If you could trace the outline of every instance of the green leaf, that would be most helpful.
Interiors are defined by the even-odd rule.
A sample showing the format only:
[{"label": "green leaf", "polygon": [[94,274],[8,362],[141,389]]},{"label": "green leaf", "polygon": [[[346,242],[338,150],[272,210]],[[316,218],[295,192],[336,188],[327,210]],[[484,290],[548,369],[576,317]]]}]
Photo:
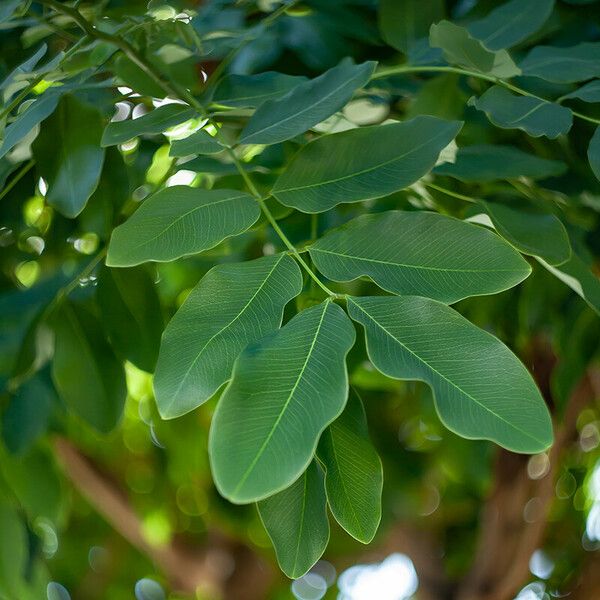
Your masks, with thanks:
[{"label": "green leaf", "polygon": [[287,576],[294,579],[302,576],[319,560],[326,548],[329,540],[329,524],[327,513],[326,497],[323,480],[323,472],[313,460],[302,475],[288,488],[271,497],[261,501],[257,505],[260,517],[273,544],[280,567]]},{"label": "green leaf", "polygon": [[374,69],[376,63],[371,61],[356,66],[349,61],[343,61],[341,64],[327,71],[315,79],[301,83],[281,98],[264,102],[257,110],[241,133],[240,144],[272,144],[292,138],[306,131],[341,109],[350,99],[355,91],[367,83]]},{"label": "green leaf", "polygon": [[523,75],[537,77],[549,82],[562,83],[570,83],[600,77],[600,42],[591,43],[585,42],[574,46],[566,47],[535,46],[520,63]]},{"label": "green leaf", "polygon": [[381,518],[381,499],[383,480],[383,473],[381,461],[369,438],[366,417],[362,403],[356,392],[351,391],[345,411],[325,431],[320,439],[317,454],[326,471],[325,482],[328,501],[331,511],[338,523],[352,536],[363,543],[368,544],[376,534]]},{"label": "green leaf", "polygon": [[478,40],[471,36],[468,30],[448,21],[442,21],[431,26],[429,40],[432,48],[442,48],[445,59],[452,64],[456,64],[486,74],[502,78],[510,78],[518,75],[522,72],[515,64],[506,50],[493,51],[489,50]]},{"label": "green leaf", "polygon": [[573,121],[573,116],[571,110],[558,104],[530,96],[519,96],[511,93],[501,86],[494,86],[488,89],[480,98],[472,97],[468,104],[485,113],[490,121],[496,126],[506,129],[520,129],[534,137],[544,136],[550,139],[555,139],[561,135],[566,134],[571,128]]},{"label": "green leaf", "polygon": [[530,202],[521,197],[502,200],[498,199],[490,202],[480,201],[481,205],[489,217],[498,233],[506,239],[521,252],[528,255],[539,256],[551,264],[558,265],[568,260],[571,255],[571,248],[567,232],[561,221],[553,214],[542,210]]},{"label": "green leaf", "polygon": [[409,186],[433,169],[440,152],[456,137],[463,123],[455,121],[447,121],[428,116],[421,116],[409,121],[381,126],[365,127],[321,137],[303,147],[295,156],[288,167],[275,183],[272,193],[283,204],[305,212],[316,213],[325,211],[340,203],[348,203],[381,197]]},{"label": "green leaf", "polygon": [[143,135],[161,134],[169,128],[184,122],[192,118],[195,114],[194,110],[187,105],[175,104],[168,104],[155,109],[144,115],[135,119],[128,119],[121,121],[112,122],[107,125],[102,136],[101,145],[105,147],[124,143],[138,136]]},{"label": "green leaf", "polygon": [[144,96],[149,96],[157,98],[164,98],[166,94],[162,87],[143,70],[121,52],[114,61],[114,71],[116,76],[126,85],[131,88],[136,92]]},{"label": "green leaf", "polygon": [[278,99],[285,95],[300,84],[305,83],[308,78],[301,76],[292,76],[276,72],[266,72],[253,75],[240,75],[232,74],[221,79],[216,88],[212,99],[215,103],[229,107],[256,108],[268,100]]},{"label": "green leaf", "polygon": [[247,347],[235,363],[232,379],[222,396],[214,415],[209,438],[209,452],[214,480],[221,494],[234,503],[247,503],[263,499],[289,486],[306,468],[313,456],[321,433],[342,411],[347,400],[348,384],[345,356],[354,343],[355,333],[351,323],[342,309],[328,300],[301,312],[280,330]]},{"label": "green leaf", "polygon": [[224,147],[212,136],[202,129],[195,132],[186,138],[172,141],[169,153],[171,157],[183,157],[196,154],[214,154],[223,151]]},{"label": "green leaf", "polygon": [[597,127],[590,141],[588,148],[587,154],[590,166],[594,174],[599,181],[600,179],[600,127]]},{"label": "green leaf", "polygon": [[525,40],[540,29],[551,15],[554,5],[554,0],[512,0],[504,4],[500,5],[483,18],[468,24],[467,28],[470,34],[481,41],[486,48],[495,51],[513,46]]},{"label": "green leaf", "polygon": [[348,281],[367,275],[379,286],[392,293],[427,296],[450,304],[468,296],[498,293],[520,283],[530,274],[531,269],[525,260],[504,240],[484,228],[436,213],[389,211],[384,213],[361,216],[330,232],[308,248],[317,269],[333,281]]},{"label": "green leaf", "polygon": [[600,103],[600,79],[591,81],[570,93],[563,96],[563,100],[568,99],[578,99],[590,103]]},{"label": "green leaf", "polygon": [[[0,91],[4,92],[0,96],[5,104],[13,97],[14,93],[27,85],[28,80],[31,76],[31,72],[35,67],[39,61],[47,53],[47,44],[43,43],[36,52],[27,59],[11,70],[9,74],[4,78],[0,84]],[[2,20],[0,16],[0,22]]]},{"label": "green leaf", "polygon": [[521,177],[529,177],[533,179],[540,179],[560,175],[565,172],[567,168],[565,164],[559,161],[545,159],[524,152],[511,146],[479,144],[460,148],[457,153],[455,162],[438,165],[434,170],[435,174],[450,176],[466,182],[485,182],[506,179],[515,179]]},{"label": "green leaf", "polygon": [[573,251],[569,260],[561,265],[555,266],[549,264],[539,257],[538,261],[556,277],[578,294],[594,311],[600,315],[600,279],[595,275],[584,261]]},{"label": "green leaf", "polygon": [[295,261],[286,253],[242,263],[217,265],[206,274],[188,296],[165,330],[154,380],[154,387],[158,408],[163,418],[173,418],[189,412],[210,398],[231,375],[234,362],[245,347],[280,327],[284,306],[302,291],[302,275]]},{"label": "green leaf", "polygon": [[476,327],[451,308],[434,300],[413,296],[385,297],[347,298],[350,316],[365,327],[368,354],[375,367],[386,375],[399,379],[420,380],[429,384],[434,392],[436,409],[443,423],[453,432],[470,439],[489,439],[514,452],[536,453],[547,449],[552,442],[552,423],[543,399],[532,378],[517,357],[494,336]]},{"label": "green leaf", "polygon": [[0,158],[2,158],[40,123],[51,115],[56,108],[60,98],[60,94],[52,91],[44,93],[40,98],[33,101],[20,111],[14,121],[8,125],[4,131],[3,139],[0,145]]},{"label": "green leaf", "polygon": [[0,8],[0,22],[3,22],[9,20],[20,5],[23,0],[4,0]]},{"label": "green leaf", "polygon": [[99,323],[90,313],[67,302],[63,302],[55,314],[52,323],[55,334],[55,350],[52,373],[54,382],[59,394],[69,408],[102,433],[106,433],[113,429],[120,419],[123,410],[126,394],[126,387],[123,366],[117,359],[104,337]]},{"label": "green leaf", "polygon": [[153,372],[157,361],[163,326],[163,320],[160,303],[155,286],[147,270],[142,267],[124,269],[103,268],[100,272],[98,283],[97,298],[101,313],[102,324],[117,354],[124,360],[130,361],[137,367],[147,372]]},{"label": "green leaf", "polygon": [[210,190],[190,188],[185,186],[174,186],[162,190],[147,199],[129,219],[113,231],[105,264],[115,267],[135,266],[147,261],[168,262],[184,256],[198,253],[212,248],[227,238],[242,233],[254,224],[260,214],[258,203],[248,194],[235,190]]},{"label": "green leaf", "polygon": [[430,0],[426,2],[419,0],[380,0],[378,18],[379,26],[383,39],[391,46],[407,54],[409,49],[416,40],[427,35],[431,24],[443,18],[444,14],[444,0]]},{"label": "green leaf", "polygon": [[61,100],[54,114],[46,120],[33,146],[38,171],[48,184],[47,202],[68,218],[74,218],[82,211],[98,184],[104,160],[104,152],[100,147],[103,123],[102,116],[95,106],[82,102],[72,95],[65,95]]},{"label": "green leaf", "polygon": [[18,513],[4,498],[0,497],[0,530],[2,534],[0,538],[0,589],[2,594],[6,593],[12,596],[2,596],[11,600],[20,598],[21,589],[25,575],[29,553],[27,531]]}]

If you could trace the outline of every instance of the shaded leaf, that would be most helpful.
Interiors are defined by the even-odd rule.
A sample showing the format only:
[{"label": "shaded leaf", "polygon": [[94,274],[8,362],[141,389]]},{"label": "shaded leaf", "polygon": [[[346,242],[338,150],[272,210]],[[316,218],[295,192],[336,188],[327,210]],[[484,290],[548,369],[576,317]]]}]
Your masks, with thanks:
[{"label": "shaded leaf", "polygon": [[563,96],[563,99],[578,99],[590,103],[600,103],[600,79],[591,81],[570,93]]},{"label": "shaded leaf", "polygon": [[206,274],[188,296],[165,330],[154,380],[154,387],[158,408],[163,418],[173,418],[189,412],[210,398],[231,375],[234,362],[244,348],[280,326],[285,305],[302,291],[302,275],[295,261],[285,253],[242,263],[217,265]]},{"label": "shaded leaf", "polygon": [[569,83],[587,80],[596,77],[600,77],[600,42],[590,43],[586,42],[573,46],[567,47],[535,46],[519,64],[524,75],[538,77],[546,81],[558,83]]},{"label": "shaded leaf", "polygon": [[388,376],[400,379],[420,380],[428,383],[433,389],[436,408],[442,421],[451,431],[470,439],[488,439],[514,452],[535,453],[545,450],[552,442],[552,426],[550,416],[543,399],[532,378],[520,361],[500,340],[473,325],[450,307],[430,299],[413,296],[383,297],[348,298],[350,316],[365,327],[368,354],[375,367]]},{"label": "shaded leaf", "polygon": [[126,388],[123,366],[114,355],[112,350],[103,336],[100,325],[92,315],[68,302],[63,302],[54,316],[52,325],[55,332],[55,351],[52,374],[55,385],[61,397],[70,409],[99,431],[105,433],[113,429],[120,419],[126,396]]},{"label": "shaded leaf", "polygon": [[344,60],[341,64],[327,71],[315,79],[301,83],[280,99],[265,101],[257,110],[241,133],[240,144],[272,144],[289,139],[304,132],[341,109],[350,99],[355,91],[367,83],[374,69],[376,62],[369,62],[356,65]]},{"label": "shaded leaf", "polygon": [[318,269],[333,281],[349,281],[367,275],[378,285],[389,292],[424,296],[451,303],[469,296],[497,293],[518,284],[530,274],[531,270],[528,264],[512,247],[490,231],[454,218],[427,212],[388,211],[384,213],[361,216],[327,234],[308,249]]},{"label": "shaded leaf", "polygon": [[325,211],[340,203],[346,203],[381,197],[411,185],[432,169],[440,153],[455,137],[462,126],[461,122],[443,120],[428,116],[421,116],[409,121],[381,126],[364,127],[322,137],[308,144],[297,153],[287,168],[275,183],[272,193],[283,204],[305,212],[316,213]]},{"label": "shaded leaf", "polygon": [[354,343],[355,335],[352,325],[342,309],[328,300],[301,312],[280,330],[247,347],[236,361],[232,379],[222,396],[213,418],[209,441],[209,452],[214,481],[221,494],[232,502],[245,503],[260,500],[286,488],[305,470],[313,456],[320,434],[342,411],[347,400],[348,384],[345,356]]},{"label": "shaded leaf", "polygon": [[302,475],[288,488],[258,503],[257,507],[262,521],[275,549],[280,568],[289,578],[298,578],[305,574],[318,560],[326,549],[329,538],[329,525],[327,513],[323,474],[316,462],[312,461]]},{"label": "shaded leaf", "polygon": [[144,96],[149,96],[157,98],[164,98],[166,94],[165,90],[158,84],[138,66],[122,53],[119,53],[114,62],[114,71],[116,76],[123,81],[123,83],[138,93]]},{"label": "shaded leaf", "polygon": [[496,126],[506,129],[520,129],[534,137],[544,136],[550,139],[554,139],[570,130],[573,122],[573,116],[571,110],[558,104],[530,96],[519,96],[511,93],[501,86],[492,86],[480,98],[470,98],[469,104],[487,115],[488,119]]},{"label": "shaded leaf", "polygon": [[145,200],[141,206],[126,222],[114,229],[110,242],[106,264],[115,267],[133,266],[149,261],[165,262],[212,248],[227,238],[241,233],[249,228],[260,216],[260,208],[251,195],[235,190],[210,190],[190,188],[185,186],[173,186],[162,190]]},{"label": "shaded leaf", "polygon": [[587,154],[590,166],[594,174],[599,181],[600,179],[600,127],[597,127],[590,141],[588,148]]},{"label": "shaded leaf", "polygon": [[203,130],[199,130],[186,138],[172,141],[169,153],[171,157],[183,157],[195,154],[213,154],[223,151],[224,147],[212,136]]},{"label": "shaded leaf", "polygon": [[352,536],[363,543],[369,543],[375,535],[381,518],[381,497],[383,481],[383,473],[381,461],[369,438],[366,417],[362,403],[357,393],[351,390],[345,411],[322,434],[316,454],[326,470],[325,483],[328,501],[332,513],[339,524]]}]

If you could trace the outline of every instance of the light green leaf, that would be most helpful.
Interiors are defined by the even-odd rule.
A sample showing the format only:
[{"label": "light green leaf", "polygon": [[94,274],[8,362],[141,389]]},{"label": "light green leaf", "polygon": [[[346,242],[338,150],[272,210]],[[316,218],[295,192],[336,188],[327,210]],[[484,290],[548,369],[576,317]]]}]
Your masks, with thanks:
[{"label": "light green leaf", "polygon": [[416,40],[427,35],[431,24],[438,21],[444,17],[444,0],[429,0],[425,3],[421,0],[380,0],[378,18],[379,26],[383,39],[391,46],[407,54],[409,49]]},{"label": "light green leaf", "polygon": [[256,108],[266,101],[278,99],[285,95],[300,84],[306,82],[308,78],[301,76],[292,76],[276,72],[265,72],[254,75],[241,75],[231,74],[221,79],[216,88],[212,100],[218,104],[233,107],[247,107]]},{"label": "light green leaf", "polygon": [[116,358],[102,333],[100,325],[92,314],[67,302],[63,302],[54,316],[52,325],[55,333],[55,351],[52,368],[53,379],[59,394],[69,408],[102,433],[106,433],[113,429],[120,419],[123,409],[126,396],[126,387],[123,366]]},{"label": "light green leaf", "polygon": [[590,103],[600,103],[600,78],[589,82],[577,89],[567,95],[563,96],[563,100],[568,99],[578,99]]},{"label": "light green leaf", "polygon": [[600,127],[597,127],[590,141],[587,154],[590,166],[594,174],[599,181],[600,179]]},{"label": "light green leaf", "polygon": [[466,182],[485,182],[506,179],[515,179],[521,177],[529,177],[533,179],[541,179],[562,174],[566,171],[566,165],[559,161],[545,159],[524,152],[512,146],[505,146],[481,144],[459,148],[455,163],[444,163],[434,168],[434,173],[453,177]]},{"label": "light green leaf", "polygon": [[41,122],[49,116],[50,116],[57,106],[60,98],[60,94],[50,90],[34,101],[33,101],[20,111],[14,121],[9,124],[4,131],[3,139],[0,145],[0,159],[2,158]]},{"label": "light green leaf", "polygon": [[0,593],[12,594],[5,597],[11,600],[19,598],[24,580],[28,557],[29,553],[27,531],[16,509],[7,502],[4,498],[0,497],[0,530],[2,534],[0,538]]},{"label": "light green leaf", "polygon": [[485,17],[468,24],[467,28],[470,34],[481,41],[486,48],[495,51],[513,46],[525,40],[540,29],[548,19],[552,12],[554,5],[554,0],[511,0],[494,9]]},{"label": "light green leaf", "polygon": [[571,110],[558,104],[530,96],[518,96],[499,86],[492,86],[479,98],[473,97],[468,101],[470,105],[485,113],[490,121],[496,126],[506,129],[520,129],[534,137],[544,136],[550,139],[554,139],[566,133],[571,129],[573,118]]},{"label": "light green leaf", "polygon": [[530,274],[531,269],[525,260],[504,240],[484,228],[436,213],[389,211],[384,213],[361,216],[327,234],[308,249],[319,271],[334,281],[349,281],[367,275],[379,286],[392,293],[426,296],[449,303],[474,295],[494,294],[518,284]]},{"label": "light green leaf", "polygon": [[103,147],[121,144],[141,135],[161,134],[169,128],[184,122],[194,117],[195,113],[193,109],[186,105],[176,104],[168,104],[155,109],[144,115],[138,118],[112,122],[108,124],[103,133],[101,143]]},{"label": "light green leaf", "polygon": [[301,83],[284,96],[278,99],[266,101],[260,106],[241,133],[240,144],[272,144],[292,138],[306,131],[341,109],[350,99],[355,91],[367,83],[375,67],[376,62],[366,62],[356,66],[349,61],[343,61],[341,64],[327,71],[315,79]]},{"label": "light green leaf", "polygon": [[413,296],[383,297],[347,298],[350,316],[365,327],[368,354],[375,367],[383,373],[393,378],[425,381],[432,387],[437,411],[442,421],[451,431],[470,439],[488,439],[512,451],[527,453],[538,453],[548,448],[552,442],[552,424],[548,410],[541,395],[529,373],[515,355],[495,337],[473,325],[450,307],[430,299]]},{"label": "light green leaf", "polygon": [[355,341],[354,328],[342,309],[328,300],[301,312],[280,330],[247,347],[235,363],[232,379],[222,396],[214,415],[209,438],[209,452],[214,480],[221,494],[232,502],[247,503],[263,499],[289,486],[306,468],[313,456],[321,433],[342,411],[347,400],[348,384],[345,357]]},{"label": "light green leaf", "polygon": [[323,480],[323,472],[313,460],[302,475],[288,488],[258,503],[257,507],[262,521],[275,549],[278,562],[283,572],[290,578],[298,578],[305,574],[319,559],[325,550],[329,539],[329,523],[327,515],[326,497]]},{"label": "light green leaf", "polygon": [[529,255],[541,257],[555,266],[568,260],[571,255],[571,248],[567,232],[561,221],[553,214],[542,210],[523,198],[513,198],[502,200],[498,199],[489,202],[485,201],[480,202],[498,232],[522,253]]},{"label": "light green leaf", "polygon": [[317,451],[317,456],[326,469],[325,482],[328,501],[332,513],[339,524],[352,536],[363,543],[369,543],[375,535],[381,518],[381,497],[383,481],[383,473],[381,461],[369,438],[366,418],[361,400],[355,392],[351,390],[347,406],[344,411],[325,431],[321,437]]},{"label": "light green leaf", "polygon": [[295,261],[286,253],[242,263],[218,265],[209,271],[188,296],[165,330],[154,380],[154,387],[158,408],[163,418],[173,418],[189,412],[210,398],[231,375],[234,362],[244,348],[280,326],[285,305],[302,291],[302,275]]},{"label": "light green leaf", "polygon": [[521,73],[506,50],[492,51],[488,49],[478,40],[471,36],[468,30],[448,21],[442,21],[431,26],[429,40],[432,47],[442,49],[445,57],[448,62],[490,75],[502,78],[508,78],[516,76]]},{"label": "light green leaf", "polygon": [[600,42],[589,43],[585,42],[574,46],[566,47],[535,46],[520,63],[523,75],[537,77],[549,82],[562,83],[570,83],[600,77]]},{"label": "light green leaf", "polygon": [[146,372],[152,372],[156,364],[163,327],[163,321],[160,303],[152,278],[143,267],[124,269],[103,268],[100,273],[98,283],[97,298],[104,328],[116,352],[123,360],[127,360]]},{"label": "light green leaf", "polygon": [[272,193],[283,204],[305,212],[316,213],[325,211],[340,203],[347,203],[380,197],[407,187],[425,175],[433,168],[440,153],[456,136],[461,128],[462,122],[448,121],[428,116],[421,116],[409,121],[381,126],[365,127],[322,137],[308,144],[297,153],[288,167],[275,183]]},{"label": "light green leaf", "polygon": [[260,214],[260,208],[251,195],[235,190],[210,190],[190,188],[185,186],[173,186],[162,190],[145,200],[141,206],[128,220],[113,231],[109,246],[106,265],[116,267],[134,266],[147,261],[165,262],[212,248],[227,238],[242,233],[254,224]]},{"label": "light green leaf", "polygon": [[98,184],[104,160],[104,151],[100,146],[103,123],[102,115],[95,107],[87,103],[82,102],[72,95],[65,95],[61,100],[55,112],[43,125],[40,134],[32,146],[39,173],[48,183],[47,202],[68,218],[74,218],[82,211]]},{"label": "light green leaf", "polygon": [[169,153],[171,157],[183,157],[196,154],[214,154],[223,151],[224,147],[212,136],[203,130],[199,130],[186,138],[172,141]]}]

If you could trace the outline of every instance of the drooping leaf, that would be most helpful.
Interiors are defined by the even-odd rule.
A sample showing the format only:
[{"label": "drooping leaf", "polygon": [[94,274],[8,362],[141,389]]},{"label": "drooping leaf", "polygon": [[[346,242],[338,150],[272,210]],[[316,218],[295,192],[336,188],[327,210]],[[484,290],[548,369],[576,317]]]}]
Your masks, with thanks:
[{"label": "drooping leaf", "polygon": [[37,99],[33,101],[20,111],[14,120],[8,125],[4,131],[3,139],[0,145],[0,158],[2,158],[40,123],[51,115],[56,108],[60,98],[60,94],[50,90]]},{"label": "drooping leaf", "polygon": [[143,371],[152,372],[156,364],[163,327],[163,321],[160,303],[152,278],[142,266],[137,268],[121,269],[102,268],[99,275],[97,296],[103,326],[117,354],[124,360],[128,360]]},{"label": "drooping leaf", "polygon": [[538,179],[560,175],[566,171],[567,166],[559,161],[546,159],[530,154],[511,146],[479,144],[459,148],[454,163],[443,163],[434,168],[434,173],[453,177],[466,182],[483,182],[507,179],[515,179],[523,176]]},{"label": "drooping leaf", "polygon": [[285,253],[242,263],[218,265],[209,271],[192,291],[165,330],[154,380],[154,387],[158,408],[163,418],[173,418],[189,412],[210,398],[231,375],[234,362],[244,348],[280,326],[284,307],[291,299],[299,294],[302,288],[302,275],[295,261]]},{"label": "drooping leaf", "polygon": [[540,29],[548,19],[552,12],[554,5],[554,0],[511,0],[491,11],[486,17],[469,23],[467,27],[470,34],[482,42],[486,48],[495,51],[511,47],[525,40]]},{"label": "drooping leaf", "polygon": [[322,137],[306,145],[294,157],[288,167],[275,183],[272,193],[283,204],[305,212],[316,213],[325,211],[340,203],[346,203],[381,197],[411,185],[432,169],[440,153],[456,136],[463,123],[455,121],[447,121],[428,116],[421,116],[409,121],[381,126],[365,127]]},{"label": "drooping leaf", "polygon": [[444,2],[440,0],[433,0],[426,2],[418,0],[404,0],[400,2],[396,0],[380,0],[378,18],[379,26],[383,39],[391,46],[406,53],[416,40],[427,35],[431,24],[438,21],[444,17]]},{"label": "drooping leaf", "polygon": [[329,523],[327,515],[327,504],[322,472],[317,463],[313,460],[302,475],[288,488],[258,503],[257,507],[262,521],[273,544],[280,567],[287,576],[294,579],[302,576],[319,560],[326,548],[329,540]]},{"label": "drooping leaf", "polygon": [[53,327],[55,334],[55,351],[52,374],[55,385],[61,397],[68,407],[100,432],[105,433],[113,429],[121,417],[126,395],[125,377],[123,367],[116,357],[102,334],[100,323],[89,313],[65,300],[54,316]]},{"label": "drooping leaf", "polygon": [[531,270],[528,264],[512,247],[490,231],[454,218],[427,212],[388,211],[381,214],[363,215],[332,231],[309,247],[309,252],[318,269],[329,278],[336,281],[349,281],[367,275],[379,286],[392,293],[425,296],[449,303],[471,296],[497,293],[518,284],[530,274]]},{"label": "drooping leaf", "polygon": [[496,126],[506,129],[520,129],[534,137],[544,136],[550,139],[554,139],[561,135],[565,134],[571,129],[573,118],[571,110],[558,104],[530,96],[519,96],[511,93],[501,86],[493,86],[478,98],[474,97],[470,99],[469,104],[487,115],[488,119]]},{"label": "drooping leaf", "polygon": [[248,194],[235,190],[212,190],[198,189],[181,186],[173,186],[162,190],[145,200],[141,206],[128,220],[113,231],[105,264],[115,267],[133,266],[149,261],[165,262],[210,249],[227,238],[245,232],[258,218],[261,212],[257,202]]},{"label": "drooping leaf", "polygon": [[494,336],[476,327],[451,308],[434,300],[413,296],[348,298],[350,316],[365,327],[368,354],[375,367],[385,374],[398,379],[423,380],[433,388],[436,408],[443,423],[454,432],[469,439],[488,439],[514,452],[535,453],[545,450],[552,442],[552,426],[550,416],[542,397],[529,373],[515,355]]},{"label": "drooping leaf", "polygon": [[241,133],[240,144],[272,144],[289,139],[304,132],[341,109],[350,99],[355,91],[368,81],[374,69],[376,62],[369,62],[357,65],[344,60],[341,64],[327,71],[315,79],[300,83],[287,94],[277,99],[264,102],[257,110]]},{"label": "drooping leaf", "polygon": [[490,51],[478,40],[471,36],[468,30],[448,21],[441,21],[431,26],[429,40],[432,47],[442,49],[445,57],[448,62],[501,78],[507,78],[519,75],[521,71],[515,64],[506,50]]},{"label": "drooping leaf", "polygon": [[542,210],[521,197],[509,199],[480,202],[498,232],[521,252],[528,255],[539,256],[551,264],[558,265],[568,260],[571,255],[571,248],[567,232],[561,221],[554,214]]},{"label": "drooping leaf", "polygon": [[103,133],[101,143],[103,147],[121,144],[141,135],[159,134],[174,126],[184,122],[193,117],[195,113],[189,106],[180,104],[168,104],[157,108],[138,118],[112,122],[108,124]]},{"label": "drooping leaf", "polygon": [[600,127],[597,127],[590,141],[588,148],[587,154],[590,166],[594,174],[599,181],[600,179]]},{"label": "drooping leaf", "polygon": [[590,103],[600,103],[600,78],[587,83],[579,88],[570,93],[563,96],[563,99],[578,99]]},{"label": "drooping leaf", "polygon": [[209,438],[209,452],[214,481],[221,494],[232,502],[247,503],[263,499],[289,486],[305,470],[313,456],[320,434],[342,411],[347,400],[348,384],[345,356],[354,343],[355,333],[351,323],[342,309],[329,300],[301,312],[280,330],[247,347],[236,361],[232,379],[222,396],[214,415]]},{"label": "drooping leaf", "polygon": [[369,438],[366,418],[361,400],[355,392],[351,390],[347,406],[343,413],[322,434],[316,454],[325,468],[325,484],[329,506],[337,522],[352,536],[363,543],[369,543],[375,535],[381,518],[381,497],[383,481],[383,473],[381,461]]},{"label": "drooping leaf", "polygon": [[68,94],[63,97],[53,115],[45,121],[40,133],[33,145],[33,150],[37,163],[37,169],[48,184],[47,202],[68,218],[74,218],[82,211],[98,184],[104,160],[104,152],[100,145],[103,123],[102,115],[95,107]]},{"label": "drooping leaf", "polygon": [[520,63],[520,67],[524,75],[536,77],[555,83],[570,83],[600,77],[600,42],[586,42],[568,47],[535,46]]},{"label": "drooping leaf", "polygon": [[224,147],[212,136],[203,130],[199,130],[186,138],[172,141],[169,154],[174,157],[183,157],[195,154],[214,154],[223,151]]},{"label": "drooping leaf", "polygon": [[245,107],[256,108],[266,101],[278,99],[285,95],[300,84],[307,81],[306,77],[300,76],[292,76],[276,72],[265,72],[254,75],[243,75],[231,74],[221,79],[216,88],[212,100],[218,104],[231,107]]}]

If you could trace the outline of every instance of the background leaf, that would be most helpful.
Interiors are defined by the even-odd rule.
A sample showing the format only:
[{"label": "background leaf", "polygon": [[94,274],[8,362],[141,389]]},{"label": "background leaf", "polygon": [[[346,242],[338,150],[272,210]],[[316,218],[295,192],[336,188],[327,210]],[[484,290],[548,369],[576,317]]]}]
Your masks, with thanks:
[{"label": "background leaf", "polygon": [[594,174],[599,181],[600,179],[600,127],[597,127],[590,141],[587,154],[590,166]]},{"label": "background leaf", "polygon": [[169,155],[175,157],[183,157],[194,154],[213,154],[223,151],[224,149],[215,138],[202,129],[193,133],[186,138],[172,141]]},{"label": "background leaf", "polygon": [[549,82],[560,83],[569,83],[587,80],[596,77],[600,77],[600,42],[586,42],[568,47],[535,46],[520,63],[523,75],[537,77]]}]

